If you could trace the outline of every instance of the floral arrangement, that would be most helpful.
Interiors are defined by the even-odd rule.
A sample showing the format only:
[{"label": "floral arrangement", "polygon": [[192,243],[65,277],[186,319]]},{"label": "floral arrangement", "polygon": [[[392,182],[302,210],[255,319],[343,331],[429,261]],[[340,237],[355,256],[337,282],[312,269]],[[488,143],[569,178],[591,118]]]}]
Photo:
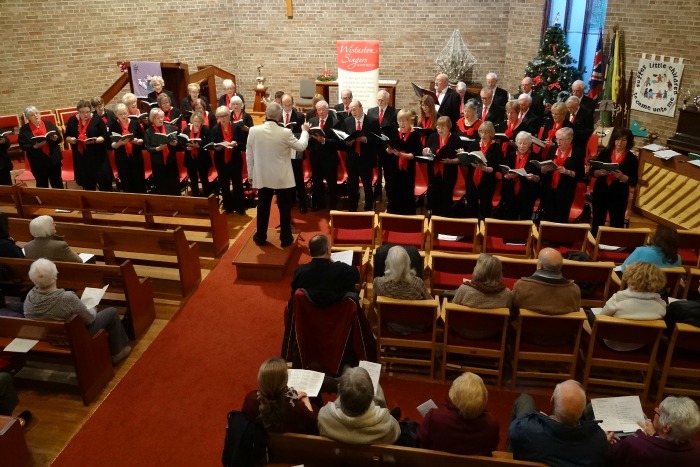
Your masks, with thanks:
[{"label": "floral arrangement", "polygon": [[316,77],[317,81],[335,81],[336,77],[332,75],[330,70],[324,64],[324,68],[321,73],[321,74]]}]

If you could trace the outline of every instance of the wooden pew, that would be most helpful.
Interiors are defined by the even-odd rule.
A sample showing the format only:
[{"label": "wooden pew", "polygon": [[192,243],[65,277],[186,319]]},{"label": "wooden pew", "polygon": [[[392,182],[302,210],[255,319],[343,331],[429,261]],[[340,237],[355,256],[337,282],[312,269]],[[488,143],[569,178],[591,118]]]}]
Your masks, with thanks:
[{"label": "wooden pew", "polygon": [[21,210],[19,207],[17,196],[18,198],[17,190],[14,186],[10,186],[0,185],[0,212],[3,212],[9,216],[7,217],[14,217],[21,216]]},{"label": "wooden pew", "polygon": [[372,445],[354,445],[342,443],[323,437],[290,433],[279,434],[275,433],[268,433],[268,448],[269,464],[282,465],[296,465],[332,467],[381,465],[386,466],[421,467],[433,465],[444,467],[544,466],[544,464],[534,462],[518,461],[506,457],[462,456],[439,451],[380,444]]},{"label": "wooden pew", "polygon": [[114,373],[106,332],[102,329],[92,337],[79,316],[75,315],[65,322],[24,319],[0,316],[0,347],[5,348],[15,337],[40,340],[27,354],[23,354],[24,358],[28,360],[37,359],[53,361],[71,365],[75,368],[79,390],[85,405],[89,404],[97,398],[104,387],[111,379]]},{"label": "wooden pew", "polygon": [[[30,218],[47,213],[43,210],[63,209],[78,212],[65,214],[51,212],[52,217],[60,221],[102,225],[143,227],[151,229],[173,229],[179,225],[186,231],[208,232],[212,242],[199,240],[201,255],[212,258],[216,258],[225,252],[229,245],[228,224],[225,214],[220,212],[217,199],[212,195],[207,198],[123,193],[76,190],[58,190],[46,188],[16,187],[19,217]],[[115,219],[103,214],[125,214],[129,217],[120,216]],[[205,226],[202,220],[207,221]]]},{"label": "wooden pew", "polygon": [[[95,250],[102,250],[104,262],[108,264],[121,264],[124,259],[116,256],[115,252],[139,253],[173,257],[177,258],[177,263],[154,259],[141,259],[129,258],[133,263],[166,268],[178,268],[182,296],[186,296],[197,288],[201,280],[201,270],[199,258],[199,247],[197,243],[187,241],[183,228],[179,225],[173,230],[157,230],[120,227],[97,226],[64,222],[55,222],[59,235],[65,236],[71,247]],[[20,242],[28,242],[32,240],[29,228],[30,219],[9,218],[9,229],[14,239]]]},{"label": "wooden pew", "polygon": [[[126,330],[129,335],[135,338],[140,337],[147,329],[155,318],[155,310],[152,286],[150,278],[139,278],[136,274],[133,264],[128,260],[119,265],[103,265],[60,262],[56,262],[58,273],[57,287],[69,290],[81,290],[87,287],[101,288],[109,283],[108,294],[123,294],[126,308],[125,320],[127,320]],[[29,269],[33,261],[29,259],[0,258],[0,265],[6,269],[7,279],[0,283],[0,287],[9,295],[8,289],[21,287],[27,290],[34,286],[28,276]],[[105,296],[104,303],[110,301]]]}]

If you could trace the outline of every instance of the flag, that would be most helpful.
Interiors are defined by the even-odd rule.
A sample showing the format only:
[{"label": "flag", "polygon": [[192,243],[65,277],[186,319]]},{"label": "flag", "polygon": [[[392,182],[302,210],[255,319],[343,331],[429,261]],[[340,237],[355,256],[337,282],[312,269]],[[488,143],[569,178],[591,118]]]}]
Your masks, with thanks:
[{"label": "flag", "polygon": [[612,75],[611,98],[613,101],[617,101],[620,86],[621,76],[620,51],[620,31],[616,29],[614,37],[614,54],[612,54],[613,59],[612,68]]},{"label": "flag", "polygon": [[603,62],[602,39],[602,28],[599,32],[599,36],[596,50],[593,61],[592,72],[589,82],[589,88],[588,97],[595,100],[599,95],[602,88],[603,80]]}]

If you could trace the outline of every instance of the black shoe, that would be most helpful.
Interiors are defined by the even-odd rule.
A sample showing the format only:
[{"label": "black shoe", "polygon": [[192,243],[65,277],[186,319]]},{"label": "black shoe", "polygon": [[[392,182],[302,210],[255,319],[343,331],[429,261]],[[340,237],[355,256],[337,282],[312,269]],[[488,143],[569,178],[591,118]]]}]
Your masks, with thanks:
[{"label": "black shoe", "polygon": [[253,237],[253,240],[256,245],[261,246],[265,245],[267,242],[266,240],[260,239],[256,233]]},{"label": "black shoe", "polygon": [[281,247],[284,248],[288,247],[289,246],[293,243],[294,240],[292,238],[291,240],[283,241],[281,243]]},{"label": "black shoe", "polygon": [[19,422],[22,427],[26,427],[31,421],[33,416],[31,412],[28,410],[23,410],[17,417],[19,420]]}]

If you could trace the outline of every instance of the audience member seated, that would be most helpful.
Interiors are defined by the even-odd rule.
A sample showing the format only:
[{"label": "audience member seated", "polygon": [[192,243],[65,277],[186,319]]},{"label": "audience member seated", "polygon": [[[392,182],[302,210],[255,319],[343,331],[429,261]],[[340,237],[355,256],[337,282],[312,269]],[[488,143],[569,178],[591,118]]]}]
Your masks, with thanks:
[{"label": "audience member seated", "polygon": [[604,466],[608,450],[608,445],[605,432],[598,426],[598,421],[580,421],[586,405],[586,394],[579,382],[572,380],[568,380],[556,385],[551,398],[553,412],[551,416],[538,412],[533,398],[527,394],[521,394],[514,403],[509,431],[509,444],[512,449],[514,459],[535,462],[541,462],[554,467]]},{"label": "audience member seated", "polygon": [[316,235],[309,242],[309,250],[312,258],[310,263],[299,265],[295,271],[291,282],[292,294],[298,289],[305,289],[312,302],[319,306],[324,307],[339,301],[348,293],[355,293],[355,285],[359,280],[359,272],[356,267],[331,260],[331,243],[325,235]]},{"label": "audience member seated", "polygon": [[[700,299],[693,300],[689,299],[687,300],[681,300],[670,303],[667,308],[665,319],[669,332],[672,332],[676,323],[684,323],[699,327],[700,327]],[[700,284],[696,293],[700,294]]]},{"label": "audience member seated", "polygon": [[418,436],[421,448],[444,451],[461,455],[472,455],[491,456],[492,451],[496,450],[499,442],[499,428],[498,421],[485,409],[488,401],[488,392],[481,378],[474,373],[466,372],[454,380],[449,391],[448,399],[437,408],[429,411],[426,415],[418,430]]},{"label": "audience member seated", "polygon": [[[390,298],[406,300],[423,300],[432,298],[423,280],[415,274],[411,267],[409,255],[402,246],[396,245],[389,250],[386,260],[386,267],[383,276],[374,278],[373,287],[373,296],[376,303],[377,296],[385,296]],[[388,322],[384,325],[392,334],[407,335],[428,331],[424,328],[395,322]]]},{"label": "audience member seated", "polygon": [[272,357],[266,360],[260,367],[258,374],[258,389],[248,393],[244,401],[241,411],[252,421],[258,421],[270,432],[289,432],[313,435],[318,435],[317,419],[319,408],[310,401],[306,393],[297,391],[287,386],[288,380],[287,364],[284,359]]},{"label": "audience member seated", "polygon": [[543,248],[538,255],[537,271],[531,276],[522,278],[515,283],[513,290],[513,304],[516,310],[522,308],[548,315],[555,315],[578,311],[581,305],[581,295],[579,287],[572,280],[568,280],[560,273],[563,262],[562,256],[557,250],[550,248]]},{"label": "audience member seated", "polygon": [[[12,412],[19,403],[19,399],[13,383],[13,378],[9,373],[1,372],[0,375],[0,415],[7,416],[12,416]],[[24,427],[31,421],[32,413],[28,410],[24,410],[16,417],[19,421],[20,425]]]},{"label": "audience member seated", "polygon": [[656,229],[651,239],[650,245],[637,247],[626,259],[621,266],[623,273],[627,265],[639,261],[651,263],[663,268],[681,266],[682,262],[680,255],[678,253],[678,235],[676,229],[659,224]]},{"label": "audience member seated", "polygon": [[63,238],[56,234],[56,228],[52,217],[46,215],[42,215],[32,220],[29,225],[29,229],[32,236],[33,240],[26,244],[24,248],[25,256],[30,259],[35,259],[44,258],[53,261],[75,262],[80,263],[82,262],[81,258],[75,253],[70,248]]},{"label": "audience member seated", "polygon": [[95,308],[88,309],[75,293],[58,288],[56,284],[58,272],[55,264],[47,259],[42,258],[33,262],[29,271],[29,278],[36,285],[28,294],[24,302],[24,313],[26,318],[39,320],[64,321],[77,314],[84,322],[89,332],[93,335],[100,330],[106,330],[112,359],[115,365],[128,356],[131,351],[129,344],[129,339],[122,325],[116,308],[111,307],[104,309],[98,313]]},{"label": "audience member seated", "polygon": [[[654,264],[642,262],[629,264],[622,276],[622,281],[628,287],[617,292],[607,300],[603,308],[601,314],[629,320],[656,320],[663,319],[666,313],[666,304],[661,298],[659,292],[666,283],[665,275],[661,269]],[[605,344],[612,349],[619,351],[630,351],[640,349],[643,345],[626,343],[605,339]]]},{"label": "audience member seated", "polygon": [[609,450],[608,465],[612,467],[665,466],[688,466],[697,465],[700,458],[700,443],[692,439],[700,427],[700,412],[696,403],[688,397],[674,397],[670,396],[663,400],[654,411],[653,420],[646,420],[640,424],[641,428],[633,435],[620,440],[611,433],[607,433],[611,443]]},{"label": "audience member seated", "polygon": [[[372,265],[373,277],[383,276],[385,272],[385,264],[388,253],[391,248],[398,244],[386,243],[378,247],[372,256]],[[415,272],[417,277],[423,277],[423,270],[424,262],[419,251],[415,246],[401,245],[407,252],[410,258],[411,267]]]},{"label": "audience member seated", "polygon": [[11,258],[24,258],[22,251],[16,244],[15,240],[10,236],[9,231],[8,219],[5,213],[0,212],[0,257]]},{"label": "audience member seated", "polygon": [[339,380],[338,397],[334,402],[330,402],[321,409],[318,415],[318,426],[320,434],[338,441],[350,444],[394,444],[402,432],[398,422],[386,407],[386,402],[380,385],[376,395],[369,373],[363,368],[355,368],[347,368]]}]

